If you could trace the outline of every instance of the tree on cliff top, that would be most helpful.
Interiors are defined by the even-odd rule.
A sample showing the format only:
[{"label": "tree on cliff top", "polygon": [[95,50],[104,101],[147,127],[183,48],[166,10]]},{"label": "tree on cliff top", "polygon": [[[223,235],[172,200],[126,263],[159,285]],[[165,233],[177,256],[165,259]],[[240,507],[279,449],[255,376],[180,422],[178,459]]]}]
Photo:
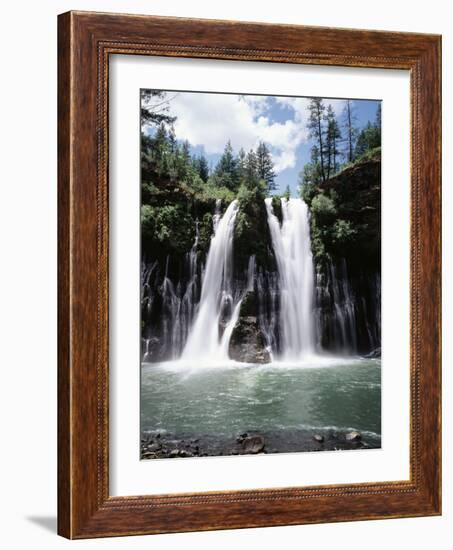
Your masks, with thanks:
[{"label": "tree on cliff top", "polygon": [[309,114],[309,119],[307,125],[309,132],[309,136],[314,142],[318,155],[316,160],[319,164],[320,175],[322,181],[326,181],[325,158],[325,132],[323,128],[323,122],[325,110],[325,106],[321,98],[311,98],[308,106]]},{"label": "tree on cliff top", "polygon": [[237,160],[234,156],[231,142],[228,140],[223,153],[214,171],[214,177],[217,185],[222,186],[234,191],[238,188],[239,184],[238,169],[238,165]]},{"label": "tree on cliff top", "polygon": [[166,92],[158,90],[142,89],[141,92],[141,120],[142,128],[147,125],[160,126],[162,123],[171,125],[177,118],[168,114],[169,108],[169,104],[171,100],[168,96]]},{"label": "tree on cliff top", "polygon": [[261,141],[258,146],[256,152],[256,158],[257,174],[260,179],[265,181],[267,185],[268,191],[275,190],[277,187],[275,183],[275,179],[276,175],[274,169],[274,164],[269,150],[265,143]]}]

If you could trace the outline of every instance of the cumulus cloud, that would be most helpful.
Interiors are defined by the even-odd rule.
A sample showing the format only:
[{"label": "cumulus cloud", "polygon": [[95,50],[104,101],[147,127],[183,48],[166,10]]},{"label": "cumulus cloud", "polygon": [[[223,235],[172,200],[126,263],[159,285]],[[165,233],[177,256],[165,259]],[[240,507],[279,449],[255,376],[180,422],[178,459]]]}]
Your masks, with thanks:
[{"label": "cumulus cloud", "polygon": [[[177,117],[175,124],[175,132],[178,139],[187,141],[193,146],[202,146],[207,154],[221,154],[228,138],[236,152],[241,148],[247,151],[256,147],[259,141],[264,141],[270,148],[277,173],[295,166],[297,161],[296,151],[300,144],[308,140],[306,125],[308,115],[307,108],[309,98],[276,97],[205,93],[180,92],[170,101],[170,112]],[[340,113],[344,102],[332,101],[335,112]],[[279,110],[279,116],[275,115]]]}]

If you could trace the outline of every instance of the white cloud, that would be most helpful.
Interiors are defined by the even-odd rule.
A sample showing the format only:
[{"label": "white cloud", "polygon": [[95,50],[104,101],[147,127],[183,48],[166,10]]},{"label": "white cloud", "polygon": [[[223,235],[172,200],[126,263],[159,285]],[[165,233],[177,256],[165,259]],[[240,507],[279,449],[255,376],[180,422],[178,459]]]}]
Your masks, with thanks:
[{"label": "white cloud", "polygon": [[295,118],[295,111],[292,107],[287,120],[280,122],[272,119],[272,109],[271,98],[264,96],[245,96],[225,94],[191,93],[179,93],[171,102],[170,112],[177,117],[175,125],[177,139],[188,140],[192,146],[203,146],[207,154],[221,153],[228,138],[236,152],[242,147],[247,151],[256,147],[259,141],[263,141],[270,146],[277,173],[296,165],[296,148],[308,138],[305,124]]}]

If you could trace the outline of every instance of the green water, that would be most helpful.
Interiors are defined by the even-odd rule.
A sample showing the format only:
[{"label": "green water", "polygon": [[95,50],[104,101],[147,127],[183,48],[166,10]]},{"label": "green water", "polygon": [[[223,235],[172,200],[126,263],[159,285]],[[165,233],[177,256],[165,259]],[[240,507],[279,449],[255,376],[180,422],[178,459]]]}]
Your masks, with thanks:
[{"label": "green water", "polygon": [[249,431],[276,432],[295,430],[357,430],[368,435],[372,440],[379,441],[381,432],[381,360],[345,359],[315,360],[305,365],[273,364],[268,366],[258,365],[231,364],[209,368],[190,368],[179,363],[142,364],[141,397],[141,431],[164,431],[175,434],[188,433],[201,436],[206,435],[230,436]]}]

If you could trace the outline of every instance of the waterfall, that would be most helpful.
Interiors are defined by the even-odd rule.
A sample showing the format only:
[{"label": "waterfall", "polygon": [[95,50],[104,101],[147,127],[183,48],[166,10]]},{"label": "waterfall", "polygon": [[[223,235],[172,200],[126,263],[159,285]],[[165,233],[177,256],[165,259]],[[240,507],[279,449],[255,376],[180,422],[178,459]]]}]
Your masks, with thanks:
[{"label": "waterfall", "polygon": [[[238,208],[238,201],[234,200],[228,207],[223,216],[219,215],[219,203],[216,204],[216,213],[214,219],[214,234],[211,241],[202,283],[200,302],[181,357],[184,360],[199,361],[202,356],[212,360],[228,359],[228,345],[230,336],[239,313],[240,302],[235,302],[232,282],[233,276],[233,260],[232,255],[234,226]],[[220,326],[224,327],[222,336],[220,337],[219,331]]]},{"label": "waterfall", "polygon": [[273,210],[271,197],[265,200],[270,232],[279,275],[280,291],[280,312],[281,354],[284,359],[295,360],[314,353],[315,349],[315,323],[313,307],[314,291],[314,268],[312,259],[308,207],[301,199],[281,199],[283,220],[281,226]]}]

